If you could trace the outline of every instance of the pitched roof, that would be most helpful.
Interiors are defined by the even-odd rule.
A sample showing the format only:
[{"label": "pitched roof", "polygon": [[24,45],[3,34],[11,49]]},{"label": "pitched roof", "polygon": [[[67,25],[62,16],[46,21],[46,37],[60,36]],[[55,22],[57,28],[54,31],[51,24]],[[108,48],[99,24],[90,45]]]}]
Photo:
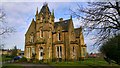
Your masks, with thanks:
[{"label": "pitched roof", "polygon": [[62,30],[67,31],[68,31],[70,22],[70,19],[66,20],[64,20],[60,22],[56,22],[54,23],[54,27],[55,29],[59,27],[60,25],[62,28]]},{"label": "pitched roof", "polygon": [[80,37],[80,33],[82,30],[81,26],[80,28],[76,28],[74,29],[75,33],[76,38],[77,37]]}]

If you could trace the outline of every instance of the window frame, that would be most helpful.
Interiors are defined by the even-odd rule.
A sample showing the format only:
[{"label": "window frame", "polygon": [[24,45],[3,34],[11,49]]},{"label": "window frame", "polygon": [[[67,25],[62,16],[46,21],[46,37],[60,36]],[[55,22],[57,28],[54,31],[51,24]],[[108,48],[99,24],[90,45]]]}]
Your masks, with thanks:
[{"label": "window frame", "polygon": [[62,39],[60,38],[61,36],[59,32],[57,36],[58,36],[58,41],[60,41]]}]

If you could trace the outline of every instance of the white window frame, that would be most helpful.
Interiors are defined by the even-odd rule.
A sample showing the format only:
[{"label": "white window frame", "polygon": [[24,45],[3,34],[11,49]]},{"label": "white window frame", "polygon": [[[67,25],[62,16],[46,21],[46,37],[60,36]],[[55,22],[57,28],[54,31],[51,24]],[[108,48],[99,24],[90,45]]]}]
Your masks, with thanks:
[{"label": "white window frame", "polygon": [[[56,56],[57,56],[57,58],[62,58],[62,46],[56,46]],[[60,48],[61,47],[61,49]],[[61,50],[61,51],[60,51]]]},{"label": "white window frame", "polygon": [[60,41],[60,33],[58,33],[57,37],[58,35],[58,41]]}]

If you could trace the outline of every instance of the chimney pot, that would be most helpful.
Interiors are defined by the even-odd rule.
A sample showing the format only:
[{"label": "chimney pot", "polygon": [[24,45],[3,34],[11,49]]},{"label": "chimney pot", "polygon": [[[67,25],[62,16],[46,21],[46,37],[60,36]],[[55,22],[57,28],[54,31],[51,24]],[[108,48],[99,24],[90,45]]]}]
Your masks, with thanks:
[{"label": "chimney pot", "polygon": [[63,20],[63,18],[60,18],[59,21],[62,22]]}]

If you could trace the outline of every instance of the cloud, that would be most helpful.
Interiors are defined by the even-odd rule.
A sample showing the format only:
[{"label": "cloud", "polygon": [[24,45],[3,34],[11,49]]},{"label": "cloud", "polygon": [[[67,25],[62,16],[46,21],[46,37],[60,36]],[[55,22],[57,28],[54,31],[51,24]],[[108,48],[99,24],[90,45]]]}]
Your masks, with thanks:
[{"label": "cloud", "polygon": [[[1,0],[1,2],[108,2],[108,0],[5,0]],[[109,1],[113,2],[113,0],[109,0]],[[116,0],[118,1],[120,0]]]},{"label": "cloud", "polygon": [[[35,18],[35,15],[37,7],[39,8],[39,12],[42,7],[43,3],[44,2],[3,2],[1,6],[0,4],[0,8],[1,7],[5,10],[6,14],[7,18],[6,16],[6,21],[8,22],[10,26],[14,26],[16,28],[17,32],[12,35],[11,35],[6,39],[1,40],[4,41],[6,43],[6,47],[4,48],[13,48],[13,46],[17,45],[17,47],[23,50],[24,50],[24,47],[25,43],[24,45],[25,40],[25,36],[24,36],[31,22],[32,18]],[[70,13],[69,15],[70,11],[69,8],[73,9],[77,8],[76,6],[78,5],[74,2],[75,3],[71,2],[49,2],[48,4],[51,11],[53,10],[51,9],[54,9],[55,15],[55,21],[59,21],[59,18],[69,19],[70,17]],[[79,20],[75,18],[73,18],[74,27],[77,28],[81,26],[82,26],[82,22]],[[91,47],[90,45],[95,41],[88,39],[92,36],[88,37],[85,37],[85,41],[88,47],[88,52],[89,51],[89,47],[90,49]],[[85,3],[80,3],[83,4]]]}]

